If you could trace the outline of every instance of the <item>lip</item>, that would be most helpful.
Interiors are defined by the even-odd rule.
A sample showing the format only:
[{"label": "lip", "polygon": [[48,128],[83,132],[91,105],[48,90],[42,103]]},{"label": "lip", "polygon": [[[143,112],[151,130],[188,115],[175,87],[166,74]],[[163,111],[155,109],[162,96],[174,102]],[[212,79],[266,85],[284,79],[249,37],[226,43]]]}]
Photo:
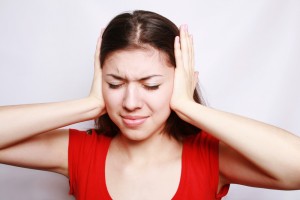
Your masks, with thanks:
[{"label": "lip", "polygon": [[122,118],[123,123],[127,126],[129,127],[133,127],[138,126],[142,124],[146,121],[148,117],[146,116],[133,116],[129,115],[131,116],[127,115],[129,116],[121,116]]}]

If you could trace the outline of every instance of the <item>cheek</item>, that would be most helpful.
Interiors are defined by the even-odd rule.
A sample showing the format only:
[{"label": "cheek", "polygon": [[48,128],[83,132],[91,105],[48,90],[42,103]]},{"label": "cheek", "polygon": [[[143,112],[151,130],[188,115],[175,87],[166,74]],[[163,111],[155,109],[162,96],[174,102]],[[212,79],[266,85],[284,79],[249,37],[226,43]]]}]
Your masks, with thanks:
[{"label": "cheek", "polygon": [[110,90],[112,89],[107,88],[103,88],[102,90],[104,102],[106,107],[107,112],[109,112],[115,108],[117,108],[117,104],[118,105],[120,104],[120,100],[122,99],[119,93],[118,95],[118,92]]},{"label": "cheek", "polygon": [[171,84],[170,84],[166,86],[165,87],[160,89],[158,93],[150,98],[151,97],[147,98],[149,103],[151,104],[153,109],[154,109],[158,112],[170,112],[170,104],[172,93],[173,88],[172,90],[173,85]]}]

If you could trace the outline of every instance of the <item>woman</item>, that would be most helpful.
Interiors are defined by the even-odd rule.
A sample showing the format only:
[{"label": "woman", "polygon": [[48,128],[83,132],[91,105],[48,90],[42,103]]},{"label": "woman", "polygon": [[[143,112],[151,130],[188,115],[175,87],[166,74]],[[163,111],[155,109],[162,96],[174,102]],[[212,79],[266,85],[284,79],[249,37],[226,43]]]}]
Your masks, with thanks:
[{"label": "woman", "polygon": [[[300,189],[300,139],[284,130],[246,118],[208,108],[202,105],[196,89],[198,80],[194,68],[193,42],[185,24],[179,29],[167,19],[155,13],[144,11],[136,11],[116,16],[108,25],[99,39],[96,47],[94,79],[89,97],[77,100],[54,103],[1,107],[0,118],[1,127],[0,156],[1,163],[56,172],[70,178],[70,191],[78,200],[109,199],[131,199],[220,199],[225,196],[231,183],[278,189]],[[96,129],[85,131],[58,129],[67,125],[96,118]]]}]

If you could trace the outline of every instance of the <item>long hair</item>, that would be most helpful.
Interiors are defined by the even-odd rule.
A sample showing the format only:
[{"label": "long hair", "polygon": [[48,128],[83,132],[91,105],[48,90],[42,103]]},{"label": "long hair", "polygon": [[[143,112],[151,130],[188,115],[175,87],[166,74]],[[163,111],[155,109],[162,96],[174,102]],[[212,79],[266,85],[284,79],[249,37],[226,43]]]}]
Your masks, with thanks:
[{"label": "long hair", "polygon": [[[176,68],[176,65],[174,51],[174,41],[176,36],[179,36],[179,30],[177,26],[168,19],[156,13],[148,11],[137,10],[131,13],[123,13],[118,15],[112,19],[105,29],[102,36],[102,42],[100,52],[100,60],[101,66],[103,66],[107,57],[111,54],[119,50],[143,48],[148,45],[166,54],[169,63]],[[167,120],[163,131],[178,140],[185,138],[187,136],[199,133],[200,129],[180,119],[174,111],[171,111],[171,113]],[[98,134],[103,134],[112,137],[119,133],[119,129],[112,121],[107,114],[104,115],[95,120],[95,128]],[[199,87],[197,86],[194,92],[194,100],[198,103],[203,104],[203,101],[198,91]]]}]

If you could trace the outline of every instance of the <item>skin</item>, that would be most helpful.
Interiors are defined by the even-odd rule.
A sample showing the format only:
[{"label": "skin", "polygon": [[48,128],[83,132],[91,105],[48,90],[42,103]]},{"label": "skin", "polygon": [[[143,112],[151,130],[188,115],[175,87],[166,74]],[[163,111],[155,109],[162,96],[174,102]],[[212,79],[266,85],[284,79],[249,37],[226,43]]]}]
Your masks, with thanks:
[{"label": "skin", "polygon": [[[194,54],[192,38],[189,34],[185,25],[180,27],[180,38],[176,36],[175,43],[176,69],[168,67],[163,54],[150,47],[145,50],[119,51],[110,57],[101,71],[99,61],[100,37],[97,44],[95,55],[95,70],[93,83],[88,97],[81,99],[63,102],[31,105],[5,106],[0,108],[0,162],[12,165],[51,171],[68,176],[67,150],[68,146],[68,130],[59,128],[75,123],[96,118],[107,112],[116,124],[120,127],[121,133],[114,138],[109,149],[106,167],[106,181],[111,196],[116,199],[170,199],[175,193],[179,183],[181,167],[180,165],[182,144],[164,134],[160,134],[164,123],[171,110],[175,111],[179,117],[209,133],[220,140],[220,150],[219,154],[220,166],[219,188],[229,183],[235,183],[259,187],[282,189],[300,189],[300,138],[279,128],[250,119],[206,107],[194,102],[192,96],[197,80],[194,70]],[[163,177],[164,182],[156,183],[153,177]],[[145,88],[160,84],[157,90],[149,90]],[[130,187],[137,187],[135,191],[127,192]],[[10,125],[13,119],[14,125]],[[162,171],[168,171],[165,175]],[[151,68],[146,67],[151,64]]]},{"label": "skin", "polygon": [[196,81],[194,74],[194,52],[192,42],[192,38],[189,34],[186,26],[181,28],[180,39],[180,43],[178,38],[175,39],[175,50],[176,64],[173,93],[170,105],[173,110],[184,120],[194,125],[211,134],[220,140],[220,179],[219,188],[225,184],[230,183],[235,183],[259,187],[282,189],[299,189],[300,185],[300,177],[294,174],[299,174],[300,170],[300,138],[282,129],[254,120],[233,114],[220,111],[200,105],[193,101],[192,94],[193,88]]},{"label": "skin", "polygon": [[140,141],[145,140],[153,135],[160,134],[171,111],[169,104],[172,94],[174,72],[174,68],[167,64],[165,56],[161,52],[149,46],[146,50],[125,50],[114,53],[107,59],[103,68],[103,96],[106,103],[106,109],[111,119],[120,129],[125,139]]},{"label": "skin", "polygon": [[[174,67],[168,66],[165,55],[152,47],[142,50],[139,49],[127,51],[125,50],[114,53],[107,59],[103,68],[103,96],[106,103],[106,109],[110,117],[120,129],[121,134],[114,138],[109,149],[106,166],[106,180],[109,192],[113,199],[171,199],[176,192],[180,180],[182,144],[171,138],[167,134],[162,132],[167,119],[171,111],[169,104],[172,96],[172,91],[174,79]],[[135,191],[139,191],[138,196]],[[160,177],[159,180],[154,177]]]}]

